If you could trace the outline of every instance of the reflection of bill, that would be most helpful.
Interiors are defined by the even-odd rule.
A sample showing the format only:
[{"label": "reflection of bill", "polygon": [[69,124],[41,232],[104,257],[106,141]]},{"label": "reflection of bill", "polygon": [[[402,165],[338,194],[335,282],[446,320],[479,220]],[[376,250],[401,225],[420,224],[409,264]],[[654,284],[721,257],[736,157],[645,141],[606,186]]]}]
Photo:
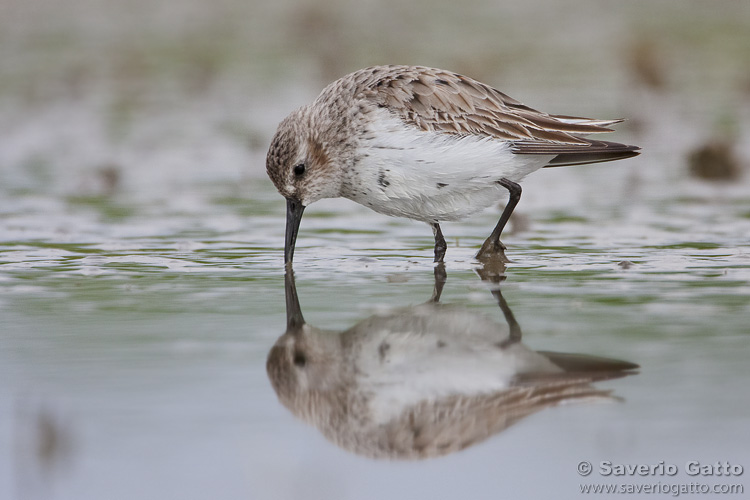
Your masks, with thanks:
[{"label": "reflection of bill", "polygon": [[288,271],[286,281],[288,329],[269,352],[267,367],[270,380],[280,400],[292,413],[315,426],[330,440],[346,450],[369,457],[416,459],[448,454],[480,442],[532,413],[565,401],[612,399],[610,392],[592,387],[591,382],[630,375],[637,365],[623,361],[584,355],[532,351],[521,342],[521,331],[499,290],[494,291],[507,322],[502,324],[467,308],[438,304],[443,281],[436,279],[436,291],[431,302],[375,315],[340,333],[320,330],[304,322],[298,301],[292,273]]}]

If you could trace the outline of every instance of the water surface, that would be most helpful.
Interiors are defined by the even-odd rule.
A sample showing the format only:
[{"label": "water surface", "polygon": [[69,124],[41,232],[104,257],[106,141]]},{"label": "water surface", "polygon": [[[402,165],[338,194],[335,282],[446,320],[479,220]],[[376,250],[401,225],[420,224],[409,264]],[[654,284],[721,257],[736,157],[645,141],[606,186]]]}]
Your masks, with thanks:
[{"label": "water surface", "polygon": [[[282,256],[284,205],[267,181],[258,178],[241,186],[215,185],[188,192],[191,202],[177,208],[139,201],[129,194],[81,199],[8,192],[3,215],[0,279],[3,333],[2,350],[3,484],[20,499],[48,490],[54,498],[204,498],[208,496],[267,498],[307,496],[312,498],[453,497],[469,491],[477,498],[495,497],[497,493],[575,497],[580,479],[574,468],[580,460],[624,462],[747,461],[747,338],[750,315],[749,200],[744,189],[716,188],[706,196],[693,196],[690,180],[652,197],[646,188],[626,197],[615,188],[592,193],[580,187],[582,182],[619,186],[628,166],[543,171],[529,180],[519,212],[528,218],[528,228],[505,236],[511,259],[500,287],[524,332],[524,343],[535,350],[570,352],[623,359],[641,366],[639,375],[595,383],[622,400],[614,403],[566,405],[542,410],[481,443],[458,453],[419,462],[379,461],[354,455],[330,443],[314,428],[296,419],[278,401],[265,372],[266,355],[286,326]],[[332,201],[310,208],[303,221],[295,265],[299,298],[307,321],[319,328],[341,332],[373,314],[430,299],[434,283],[429,227],[381,216],[344,201]],[[448,277],[441,301],[476,311],[502,324],[503,317],[486,283],[478,278],[472,256],[500,211],[489,211],[462,224],[446,224]],[[51,432],[57,446],[43,455],[35,443]],[[550,201],[565,186],[569,195]]]},{"label": "water surface", "polygon": [[[68,1],[65,7],[11,0],[0,19],[0,498],[25,499],[384,498],[581,498],[581,483],[741,484],[747,492],[747,477],[662,476],[603,478],[596,467],[602,461],[624,464],[732,463],[750,469],[748,343],[750,332],[750,175],[714,184],[689,177],[685,158],[695,147],[717,138],[729,143],[741,166],[750,158],[750,112],[747,89],[747,2],[632,1],[607,7],[584,0],[553,6],[546,2],[441,2],[441,9],[416,3],[316,3],[301,9],[297,2],[119,2]],[[284,202],[264,175],[265,150],[278,121],[342,73],[380,62],[427,64],[461,71],[487,81],[530,105],[556,113],[629,118],[610,139],[643,146],[644,155],[624,162],[537,172],[524,181],[522,201],[504,239],[511,261],[499,286],[530,350],[615,358],[639,365],[638,373],[591,383],[612,398],[546,407],[458,452],[421,460],[379,460],[356,454],[292,413],[279,400],[266,371],[266,357],[287,328],[283,262]],[[369,320],[421,306],[433,295],[432,233],[425,224],[381,216],[345,200],[325,200],[306,209],[293,264],[300,307],[308,324],[335,336]],[[442,303],[508,332],[492,287],[478,277],[473,255],[500,215],[499,206],[462,222],[442,225],[448,245]],[[595,472],[582,478],[576,470],[581,461],[592,462]]]}]

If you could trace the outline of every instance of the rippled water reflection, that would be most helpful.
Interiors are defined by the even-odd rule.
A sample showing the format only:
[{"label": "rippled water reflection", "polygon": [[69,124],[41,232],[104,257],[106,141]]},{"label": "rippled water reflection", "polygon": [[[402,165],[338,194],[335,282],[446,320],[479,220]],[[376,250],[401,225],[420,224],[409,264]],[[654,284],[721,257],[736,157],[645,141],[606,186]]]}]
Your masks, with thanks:
[{"label": "rippled water reflection", "polygon": [[549,407],[574,402],[613,401],[611,391],[596,389],[592,382],[620,378],[634,373],[638,365],[608,358],[576,354],[530,350],[523,342],[522,331],[497,284],[504,278],[504,266],[483,266],[477,271],[489,284],[505,319],[504,325],[468,308],[442,304],[440,300],[447,276],[441,263],[435,267],[435,283],[431,298],[425,303],[381,312],[359,322],[344,332],[332,332],[319,329],[304,320],[292,271],[285,273],[287,329],[269,352],[267,366],[270,381],[281,402],[297,417],[313,425],[329,440],[347,451],[372,458],[425,459],[454,453],[479,443],[530,415]]},{"label": "rippled water reflection", "polygon": [[[265,180],[197,187],[168,200],[145,202],[132,193],[84,200],[8,192],[4,202],[0,252],[0,305],[2,309],[1,398],[6,489],[30,494],[48,489],[61,498],[99,498],[116,489],[128,497],[203,497],[206,491],[257,498],[285,496],[376,498],[426,493],[435,498],[455,498],[472,482],[481,491],[520,491],[533,496],[575,496],[579,477],[574,469],[578,460],[747,460],[746,360],[750,303],[749,205],[746,186],[695,189],[689,180],[665,192],[650,192],[647,184],[626,197],[618,186],[633,172],[625,166],[607,170],[593,168],[542,173],[529,179],[520,209],[528,226],[505,237],[511,259],[502,288],[531,350],[583,353],[629,360],[642,366],[638,376],[596,383],[597,390],[612,391],[622,402],[547,409],[464,451],[418,464],[374,462],[340,450],[281,406],[265,372],[266,356],[286,327],[282,258],[284,204]],[[311,208],[302,225],[295,262],[298,291],[307,322],[323,328],[342,331],[370,316],[425,302],[433,291],[432,236],[426,225],[382,217],[340,200]],[[472,255],[493,224],[497,213],[486,213],[461,224],[446,224],[448,280],[442,301],[502,322],[495,299],[476,275]],[[604,187],[592,194],[580,186],[588,181]],[[541,469],[550,481],[538,481]]]}]

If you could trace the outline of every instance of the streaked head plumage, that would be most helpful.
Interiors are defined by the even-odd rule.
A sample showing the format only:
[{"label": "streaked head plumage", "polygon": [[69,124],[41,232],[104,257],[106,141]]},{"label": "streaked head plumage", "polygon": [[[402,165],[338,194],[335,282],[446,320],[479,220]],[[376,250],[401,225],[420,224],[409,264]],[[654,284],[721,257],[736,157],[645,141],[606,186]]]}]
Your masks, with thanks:
[{"label": "streaked head plumage", "polygon": [[310,106],[305,106],[294,111],[281,122],[275,134],[268,152],[266,162],[267,173],[278,190],[285,198],[295,200],[306,206],[322,198],[341,196],[335,173],[337,157],[330,150],[330,142],[326,136],[326,128],[320,117],[315,116]]}]

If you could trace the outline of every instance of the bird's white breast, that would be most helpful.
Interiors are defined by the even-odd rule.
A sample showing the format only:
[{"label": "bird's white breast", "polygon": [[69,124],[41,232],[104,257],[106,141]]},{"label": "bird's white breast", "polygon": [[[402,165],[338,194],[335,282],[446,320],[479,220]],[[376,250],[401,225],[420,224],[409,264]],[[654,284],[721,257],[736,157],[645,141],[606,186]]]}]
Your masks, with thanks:
[{"label": "bird's white breast", "polygon": [[517,182],[530,173],[544,166],[552,157],[546,156],[515,155],[511,152],[509,142],[489,137],[470,135],[465,136],[421,130],[392,115],[384,108],[373,113],[373,119],[357,150],[359,161],[347,173],[350,183],[345,196],[378,212],[394,216],[401,216],[427,222],[460,219],[494,204],[507,195],[507,190],[496,182],[502,178]]}]

